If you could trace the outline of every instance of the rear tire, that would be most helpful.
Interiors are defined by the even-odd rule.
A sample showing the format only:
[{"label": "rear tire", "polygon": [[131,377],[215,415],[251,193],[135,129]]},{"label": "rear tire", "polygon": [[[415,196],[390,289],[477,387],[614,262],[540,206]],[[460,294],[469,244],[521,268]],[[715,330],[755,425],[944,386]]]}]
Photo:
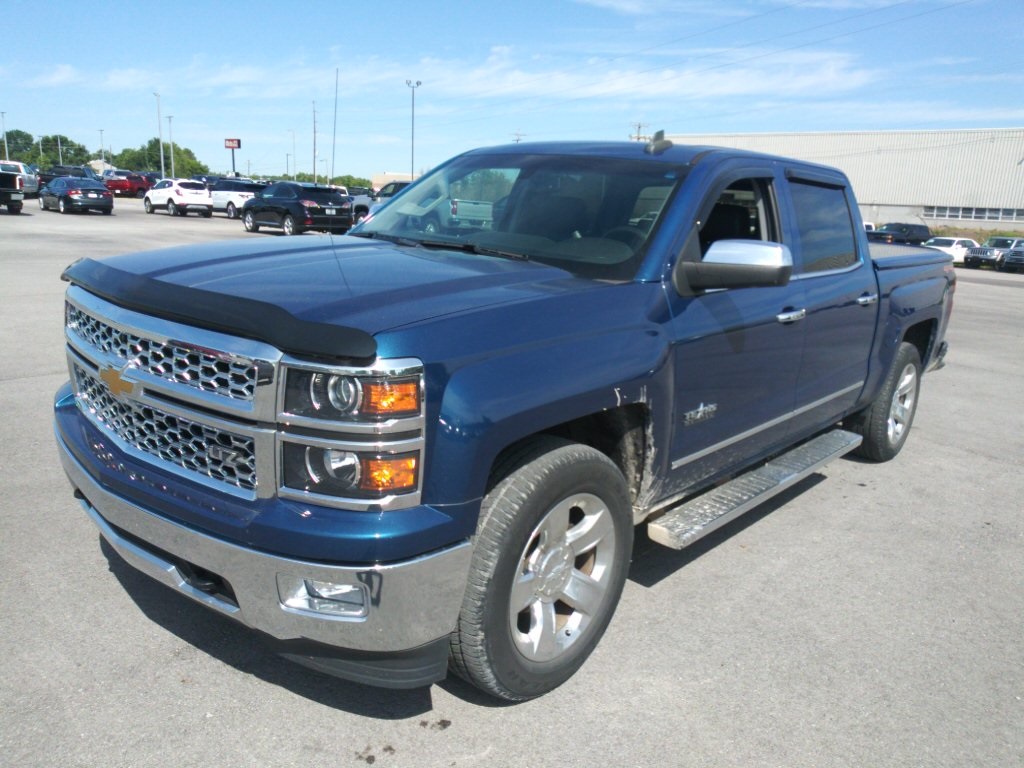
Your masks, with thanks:
[{"label": "rear tire", "polygon": [[232,219],[237,219],[238,215],[237,209],[234,204],[229,202],[227,206],[226,211],[227,218]]},{"label": "rear tire", "polygon": [[550,691],[571,677],[589,656],[609,624],[625,583],[632,546],[633,530],[631,504],[624,476],[607,457],[590,447],[548,436],[531,441],[507,456],[496,468],[493,485],[483,500],[470,573],[458,624],[450,639],[450,666],[456,674],[488,693],[504,700],[523,701]]},{"label": "rear tire", "polygon": [[7,205],[8,213],[10,214],[17,215],[21,213],[23,208],[23,203],[14,203]]},{"label": "rear tire", "polygon": [[283,220],[282,225],[283,233],[288,236],[299,234],[299,232],[296,228],[294,218],[290,215],[286,215]]},{"label": "rear tire", "polygon": [[66,203],[64,198],[59,198],[58,203],[58,211],[62,214],[68,214],[69,210]]},{"label": "rear tire", "polygon": [[910,431],[918,402],[922,364],[917,348],[910,343],[901,342],[889,372],[875,401],[866,409],[846,420],[845,427],[863,436],[863,443],[854,451],[857,455],[879,463],[890,460],[899,453],[905,443]]},{"label": "rear tire", "polygon": [[177,216],[181,214],[178,208],[172,200],[168,200],[166,206],[167,212],[169,216]]}]

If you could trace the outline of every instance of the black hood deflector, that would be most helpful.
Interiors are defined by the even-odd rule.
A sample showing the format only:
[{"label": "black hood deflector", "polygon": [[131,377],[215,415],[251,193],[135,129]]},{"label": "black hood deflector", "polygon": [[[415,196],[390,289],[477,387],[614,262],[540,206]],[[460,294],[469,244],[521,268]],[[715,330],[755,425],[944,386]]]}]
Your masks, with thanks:
[{"label": "black hood deflector", "polygon": [[362,330],[300,319],[278,306],[262,301],[218,293],[162,281],[114,268],[92,259],[86,258],[73,263],[64,271],[62,278],[120,306],[173,321],[266,342],[289,354],[334,359],[371,360],[376,356],[377,346],[374,337]]}]

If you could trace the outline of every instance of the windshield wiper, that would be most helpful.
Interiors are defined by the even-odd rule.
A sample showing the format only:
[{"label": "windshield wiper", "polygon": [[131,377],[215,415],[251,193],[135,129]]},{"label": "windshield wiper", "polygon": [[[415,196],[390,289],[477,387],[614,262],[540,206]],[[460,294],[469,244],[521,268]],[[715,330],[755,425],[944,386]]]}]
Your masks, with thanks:
[{"label": "windshield wiper", "polygon": [[486,247],[470,242],[427,240],[418,241],[420,245],[430,248],[438,248],[455,250],[459,250],[479,255],[497,256],[516,260],[525,261],[531,260],[529,256],[521,253],[503,250],[498,248]]}]

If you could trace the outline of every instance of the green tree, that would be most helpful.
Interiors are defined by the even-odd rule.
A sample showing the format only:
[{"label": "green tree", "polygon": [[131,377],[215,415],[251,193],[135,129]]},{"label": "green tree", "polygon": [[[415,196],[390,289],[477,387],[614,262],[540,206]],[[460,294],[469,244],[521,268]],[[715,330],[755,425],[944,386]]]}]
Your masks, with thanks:
[{"label": "green tree", "polygon": [[[112,156],[111,161],[116,167],[131,170],[161,171],[160,140],[154,137],[146,144],[134,149],[126,149]],[[206,174],[210,171],[206,165],[198,161],[191,149],[174,144],[174,169],[175,176],[186,177],[197,174]],[[172,171],[171,154],[171,145],[164,141],[164,173],[169,177]]]},{"label": "green tree", "polygon": [[39,166],[44,169],[56,164],[73,165],[82,165],[89,161],[91,154],[86,147],[63,135],[40,136],[37,148],[39,154],[33,153]]},{"label": "green tree", "polygon": [[34,139],[32,135],[24,131],[18,130],[9,130],[6,134],[6,140],[9,159],[32,163],[37,162],[38,158],[33,152],[34,146]]}]

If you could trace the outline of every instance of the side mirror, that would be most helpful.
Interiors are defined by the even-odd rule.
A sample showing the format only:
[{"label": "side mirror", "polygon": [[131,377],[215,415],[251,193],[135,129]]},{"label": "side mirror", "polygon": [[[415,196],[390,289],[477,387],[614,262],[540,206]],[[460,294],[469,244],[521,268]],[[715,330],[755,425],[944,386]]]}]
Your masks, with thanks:
[{"label": "side mirror", "polygon": [[792,273],[793,262],[791,252],[786,245],[763,241],[737,240],[722,240],[713,242],[702,261],[680,260],[676,266],[677,275],[674,281],[679,289],[684,284],[694,291],[735,288],[784,286],[788,283]]}]

